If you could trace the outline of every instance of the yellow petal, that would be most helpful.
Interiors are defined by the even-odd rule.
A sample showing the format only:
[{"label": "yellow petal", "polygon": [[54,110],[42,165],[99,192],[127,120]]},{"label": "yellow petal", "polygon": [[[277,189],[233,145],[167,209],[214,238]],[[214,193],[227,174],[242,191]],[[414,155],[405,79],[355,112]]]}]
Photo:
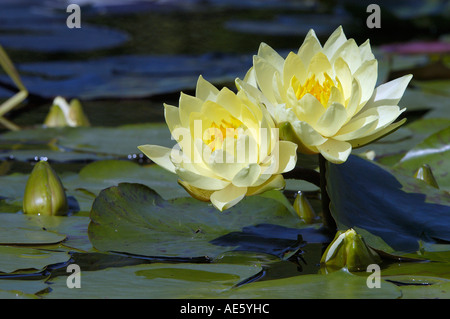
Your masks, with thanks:
[{"label": "yellow petal", "polygon": [[160,166],[173,173],[175,173],[175,167],[171,160],[170,161],[170,157],[172,150],[172,149],[156,145],[142,145],[137,147],[140,150],[155,163]]},{"label": "yellow petal", "polygon": [[372,52],[370,44],[370,40],[368,39],[361,45],[359,47],[360,52],[361,56],[361,62],[363,63],[366,61],[371,60],[375,58],[374,54]]},{"label": "yellow petal", "polygon": [[[371,60],[363,63],[354,74],[354,77],[359,81],[361,88],[361,102],[359,103],[364,103],[368,101],[372,95],[377,81],[378,64],[377,60]],[[359,111],[357,108],[356,113]]]},{"label": "yellow petal", "polygon": [[191,113],[196,112],[201,112],[203,101],[199,98],[188,95],[181,92],[179,102],[179,113],[180,121],[182,126],[187,127],[189,126],[189,117]]},{"label": "yellow petal", "polygon": [[397,119],[399,115],[407,109],[401,109],[396,105],[385,105],[381,106],[370,108],[361,112],[356,116],[355,115],[354,120],[358,120],[358,119],[374,115],[378,117],[377,125],[373,130],[379,130],[390,124]]},{"label": "yellow petal", "polygon": [[351,144],[353,148],[355,148],[360,147],[379,139],[390,133],[394,132],[397,129],[403,124],[405,123],[406,119],[407,118],[405,118],[382,129],[371,135],[365,137],[352,140],[349,141]]},{"label": "yellow petal", "polygon": [[281,174],[276,174],[278,175],[272,175],[267,181],[262,184],[256,187],[249,187],[246,194],[248,196],[260,194],[270,190],[280,190],[284,188],[286,184],[285,180]]},{"label": "yellow petal", "polygon": [[318,149],[323,156],[329,161],[333,163],[338,164],[342,163],[346,161],[351,152],[352,148],[351,144],[347,142],[339,141],[333,139],[329,139],[329,140],[321,145],[317,146]]},{"label": "yellow petal", "polygon": [[224,87],[218,94],[217,96],[216,103],[229,112],[233,117],[238,118],[240,117],[242,109],[242,101],[237,97],[235,93],[228,89],[229,88]]},{"label": "yellow petal", "polygon": [[350,140],[361,137],[365,135],[370,131],[374,131],[372,130],[377,126],[378,116],[374,115],[362,118],[358,119],[354,119],[349,122],[342,127],[336,134],[333,138],[337,140],[344,141]]},{"label": "yellow petal", "polygon": [[347,112],[348,120],[349,120],[355,115],[356,111],[361,109],[361,102],[360,104],[361,98],[361,89],[359,81],[355,78],[353,78],[351,92],[350,98],[348,102],[347,103]]},{"label": "yellow petal", "polygon": [[215,191],[211,190],[206,190],[195,187],[184,181],[178,179],[178,183],[194,198],[198,200],[207,202],[210,201],[210,198],[211,194]]},{"label": "yellow petal", "polygon": [[[257,86],[256,76],[255,72],[254,67],[251,67],[247,72],[243,80],[244,82],[249,84],[256,88]],[[238,85],[238,89],[240,89],[239,87]]]},{"label": "yellow petal", "polygon": [[237,204],[241,200],[243,199],[247,191],[247,187],[237,187],[231,184],[224,189],[214,192],[210,197],[210,201],[218,210],[222,211],[227,209]]},{"label": "yellow petal", "polygon": [[181,125],[179,109],[180,108],[170,105],[164,103],[164,114],[167,125],[170,131],[172,132],[178,127],[183,126]]},{"label": "yellow petal", "polygon": [[290,171],[295,168],[297,160],[297,147],[298,147],[295,143],[287,141],[279,141],[278,146],[279,144],[279,149],[278,168],[277,172],[275,174],[283,173],[286,172]]},{"label": "yellow petal", "polygon": [[321,116],[325,113],[326,109],[313,95],[307,93],[300,99],[297,105],[294,109],[294,111],[297,116],[299,120],[304,121],[308,123],[313,126],[315,125]]},{"label": "yellow petal", "polygon": [[352,74],[356,72],[356,70],[360,67],[362,62],[361,59],[360,50],[354,39],[349,39],[340,46],[334,54],[330,60],[333,64],[335,59],[341,58],[345,60],[349,67]]},{"label": "yellow petal", "polygon": [[274,97],[272,84],[273,82],[273,76],[276,71],[275,67],[271,65],[268,61],[258,56],[254,56],[253,60],[253,64],[255,71],[258,84],[262,92],[268,99],[272,103],[276,102]]},{"label": "yellow petal", "polygon": [[186,169],[182,168],[176,168],[176,172],[181,179],[186,182],[195,187],[206,190],[219,190],[224,188],[231,183],[228,181],[222,180],[198,174]]},{"label": "yellow petal", "polygon": [[241,169],[234,177],[232,181],[232,184],[238,187],[249,187],[253,185],[257,180],[259,176],[261,173],[261,167],[257,164],[249,164]]},{"label": "yellow petal", "polygon": [[215,98],[219,92],[219,90],[213,85],[207,81],[201,76],[200,75],[197,82],[196,91],[196,97],[204,101],[211,100],[215,100]]},{"label": "yellow petal", "polygon": [[273,66],[274,66],[276,70],[281,73],[283,69],[283,66],[284,60],[275,50],[265,43],[261,43],[259,47],[258,54],[258,56],[262,57],[264,59]]},{"label": "yellow petal", "polygon": [[283,82],[285,90],[287,90],[293,76],[297,78],[300,83],[304,83],[306,80],[306,68],[301,59],[296,53],[290,52],[287,57],[284,63],[283,70]]},{"label": "yellow petal", "polygon": [[352,87],[353,77],[349,67],[347,63],[342,57],[339,57],[334,63],[333,65],[336,77],[338,79],[342,86],[344,97],[346,99],[350,98],[352,91]]},{"label": "yellow petal", "polygon": [[317,146],[322,144],[326,142],[327,138],[324,137],[320,134],[310,125],[306,122],[300,121],[295,121],[291,123],[293,129],[295,133],[302,142],[304,144],[309,147],[312,146]]},{"label": "yellow petal", "polygon": [[320,79],[320,76],[324,73],[328,73],[328,74],[332,73],[332,67],[327,56],[323,53],[319,52],[313,56],[309,64],[308,63],[307,73],[307,77],[312,74],[316,75],[316,78]]},{"label": "yellow petal", "polygon": [[334,136],[345,123],[347,120],[347,112],[345,108],[342,104],[334,103],[329,107],[328,107],[324,114],[320,118],[317,122],[315,126],[313,126],[318,132],[324,136],[329,137]]},{"label": "yellow petal", "polygon": [[314,55],[322,50],[322,47],[314,31],[314,30],[311,29],[306,36],[304,41],[298,51],[298,55],[301,59],[304,65],[307,66]]},{"label": "yellow petal", "polygon": [[335,53],[347,40],[346,36],[345,35],[342,26],[339,26],[330,36],[325,43],[323,47],[323,52],[331,59]]},{"label": "yellow petal", "polygon": [[412,74],[409,74],[383,84],[376,88],[374,93],[371,99],[367,102],[366,107],[374,107],[382,105],[398,105],[398,104],[406,89],[409,83],[412,78]]}]

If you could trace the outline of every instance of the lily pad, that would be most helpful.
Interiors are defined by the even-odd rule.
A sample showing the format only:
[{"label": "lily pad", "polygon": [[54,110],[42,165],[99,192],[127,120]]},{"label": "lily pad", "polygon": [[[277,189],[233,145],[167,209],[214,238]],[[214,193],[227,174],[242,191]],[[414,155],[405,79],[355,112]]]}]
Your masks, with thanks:
[{"label": "lily pad", "polygon": [[395,175],[387,168],[355,156],[350,156],[347,162],[340,165],[330,164],[327,171],[328,189],[331,202],[331,211],[338,224],[345,225],[345,230],[352,227],[359,227],[381,238],[396,251],[417,251],[419,247],[419,239],[429,243],[441,240],[450,241],[450,198],[447,192],[438,190],[415,178],[399,175]]},{"label": "lily pad", "polygon": [[397,165],[393,166],[399,169],[406,174],[413,175],[416,170],[424,164],[428,164],[431,168],[434,176],[438,184],[440,189],[450,190],[450,174],[449,176],[450,168],[450,126],[430,136],[413,148],[407,152]]},{"label": "lily pad", "polygon": [[[44,268],[45,266],[62,262],[66,262],[70,259],[70,255],[68,253],[64,252],[47,251],[40,249],[22,247],[0,246],[0,272],[7,273],[16,272],[20,270],[30,270],[28,269],[40,270]],[[0,275],[0,281],[1,279],[1,273]]]},{"label": "lily pad", "polygon": [[[260,196],[249,196],[238,204],[225,212],[219,212],[210,204],[190,198],[181,198],[167,201],[162,199],[155,191],[141,184],[122,183],[117,186],[103,190],[93,203],[91,213],[91,222],[88,229],[89,237],[94,247],[101,251],[119,252],[147,256],[190,257],[203,256],[213,257],[227,251],[235,249],[269,253],[281,257],[298,250],[302,244],[301,235],[303,231],[311,231],[310,227],[306,228],[295,214],[278,201]],[[242,237],[229,242],[230,233],[243,233]],[[257,242],[272,243],[268,248]]]},{"label": "lily pad", "polygon": [[34,280],[18,280],[9,279],[5,280],[0,280],[0,299],[38,299],[38,294],[45,291],[50,287],[42,281]]},{"label": "lily pad", "polygon": [[47,298],[77,298],[113,299],[117,298],[160,299],[213,298],[218,297],[224,291],[228,290],[235,285],[261,271],[259,266],[224,264],[191,264],[187,263],[177,264],[167,264],[155,263],[150,265],[140,265],[116,268],[112,268],[96,271],[81,271],[80,289],[68,289],[66,283],[67,276],[59,276],[50,280],[52,291],[42,297]]},{"label": "lily pad", "polygon": [[[148,123],[144,124],[126,125],[118,127],[109,127],[43,128],[43,127],[5,133],[0,135],[0,143],[5,148],[0,154],[0,158],[16,158],[24,160],[34,160],[37,155],[46,157],[51,161],[58,161],[79,160],[83,158],[82,154],[86,154],[84,157],[85,160],[109,157],[126,159],[129,155],[140,154],[137,145],[156,143],[168,147],[172,147],[175,143],[171,138],[170,132],[165,123]],[[15,153],[17,149],[28,147],[29,150],[30,146],[38,151],[27,153],[21,152]],[[52,157],[58,149],[62,154]],[[48,150],[51,147],[48,153],[42,149]]]},{"label": "lily pad", "polygon": [[0,244],[5,245],[17,245],[30,246],[44,248],[49,245],[56,245],[60,247],[63,244],[74,249],[86,251],[90,250],[92,246],[89,241],[87,235],[87,229],[89,221],[89,217],[71,216],[43,216],[18,214],[12,214],[0,213],[0,222],[2,230],[0,233]]},{"label": "lily pad", "polygon": [[[272,280],[262,280],[235,288],[223,294],[221,298],[244,299],[359,299],[373,299],[377,298],[388,299],[395,299],[401,296],[400,289],[393,284],[383,281],[381,283],[380,288],[374,289],[367,288],[367,277],[357,275],[353,275],[346,271],[342,270],[325,275],[318,274],[310,275],[303,275],[280,279]],[[367,276],[371,275],[368,272]]]}]

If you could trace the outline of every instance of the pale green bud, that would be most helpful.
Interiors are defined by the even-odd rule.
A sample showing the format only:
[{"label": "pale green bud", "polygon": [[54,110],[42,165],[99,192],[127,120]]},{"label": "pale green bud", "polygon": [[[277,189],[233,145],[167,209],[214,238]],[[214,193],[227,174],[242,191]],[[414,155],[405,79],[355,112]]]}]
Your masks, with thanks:
[{"label": "pale green bud", "polygon": [[311,205],[306,197],[303,193],[304,192],[299,191],[294,201],[293,206],[298,216],[307,224],[313,224],[317,217]]},{"label": "pale green bud", "polygon": [[70,106],[64,98],[58,96],[54,100],[49,112],[43,124],[48,127],[63,127],[67,126],[72,127],[86,126],[90,126],[90,122],[84,112],[80,102],[76,99],[71,100]]},{"label": "pale green bud", "polygon": [[328,246],[321,259],[321,265],[325,267],[328,270],[335,270],[345,268],[351,271],[366,271],[368,265],[381,262],[381,258],[374,250],[367,246],[363,238],[352,229],[350,229],[344,232],[342,231],[337,232],[336,236],[329,246]]},{"label": "pale green bud", "polygon": [[31,173],[26,185],[23,201],[23,209],[24,213],[28,214],[45,215],[49,216],[54,215],[66,215],[68,211],[68,204],[66,195],[62,184],[57,174],[51,167],[49,163],[45,161],[41,161],[36,164]]},{"label": "pale green bud", "polygon": [[440,188],[439,187],[435,178],[429,165],[425,164],[424,164],[415,172],[414,177],[418,179],[420,179],[424,181],[428,184],[436,188]]},{"label": "pale green bud", "polygon": [[67,126],[67,122],[63,112],[59,106],[54,104],[50,107],[50,110],[46,117],[44,121],[44,125],[48,127],[63,127]]}]

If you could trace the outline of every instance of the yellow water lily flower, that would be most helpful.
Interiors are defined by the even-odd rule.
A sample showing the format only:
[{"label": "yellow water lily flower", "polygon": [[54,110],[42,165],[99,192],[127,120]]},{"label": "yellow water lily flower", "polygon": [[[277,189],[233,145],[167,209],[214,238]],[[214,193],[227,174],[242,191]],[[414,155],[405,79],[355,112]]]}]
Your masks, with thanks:
[{"label": "yellow water lily flower", "polygon": [[354,147],[360,147],[377,139],[394,130],[404,123],[406,119],[393,123],[405,109],[400,109],[398,104],[412,76],[407,75],[375,87],[377,80],[377,61],[372,52],[369,40],[358,46],[354,39],[347,39],[342,28],[338,27],[332,34],[322,47],[314,32],[310,30],[297,53],[290,52],[286,58],[281,57],[277,52],[265,43],[260,44],[258,54],[254,56],[253,64],[243,80],[237,80],[238,89],[245,91],[248,95],[260,96],[264,103],[280,129],[280,137],[297,142],[300,151],[307,154],[321,153],[328,161],[335,163],[344,163]]},{"label": "yellow water lily flower", "polygon": [[197,83],[195,97],[181,93],[178,107],[165,104],[165,119],[173,138],[178,142],[173,149],[155,145],[142,145],[138,147],[142,152],[158,165],[178,175],[180,183],[191,196],[200,200],[209,201],[218,209],[222,211],[236,204],[245,196],[257,194],[273,189],[281,189],[286,185],[282,173],[287,172],[295,167],[297,156],[297,144],[279,140],[278,131],[269,113],[259,105],[259,101],[249,97],[242,91],[236,94],[227,88],[219,90],[200,76]]}]

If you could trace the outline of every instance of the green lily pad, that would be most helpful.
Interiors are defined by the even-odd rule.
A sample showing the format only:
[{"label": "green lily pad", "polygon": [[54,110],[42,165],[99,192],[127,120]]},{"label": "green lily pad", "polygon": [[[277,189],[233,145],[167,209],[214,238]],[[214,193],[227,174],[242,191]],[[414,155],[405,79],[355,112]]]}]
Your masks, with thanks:
[{"label": "green lily pad", "polygon": [[217,264],[191,264],[187,263],[177,264],[169,264],[156,263],[148,265],[140,265],[116,268],[112,268],[96,271],[81,271],[80,283],[82,288],[68,289],[66,284],[67,276],[60,276],[49,280],[52,289],[50,293],[43,295],[44,298],[79,298],[112,299],[116,298],[161,299],[211,298],[218,297],[224,291],[228,290],[235,285],[244,280],[255,275],[261,271],[261,267],[253,265]]},{"label": "green lily pad", "polygon": [[0,246],[0,272],[9,273],[16,272],[22,270],[30,270],[28,269],[40,270],[49,265],[68,261],[70,257],[69,253],[63,252],[47,251],[38,249],[22,247]]},{"label": "green lily pad", "polygon": [[94,247],[101,251],[120,252],[148,256],[192,257],[201,256],[213,257],[230,250],[244,250],[268,253],[282,257],[297,251],[301,244],[299,234],[320,233],[314,228],[305,228],[298,216],[277,200],[260,196],[249,196],[227,211],[219,212],[210,204],[190,198],[182,198],[166,201],[150,188],[140,184],[121,183],[117,186],[103,190],[94,201],[91,212],[91,222],[88,229],[89,237]]},{"label": "green lily pad", "polygon": [[[140,165],[134,162],[123,160],[106,160],[102,161],[98,161],[88,164],[81,169],[79,173],[66,172],[61,174],[60,177],[69,200],[69,208],[71,212],[89,212],[93,201],[100,191],[108,187],[117,185],[121,182],[132,182],[144,184],[152,188],[165,199],[170,199],[182,197],[189,197],[189,194],[181,187],[177,184],[177,175],[173,174],[154,164],[146,165]],[[0,176],[0,212],[4,212],[13,213],[22,211],[22,202],[26,184],[30,174],[13,173],[9,175]]]},{"label": "green lily pad", "polygon": [[64,186],[74,189],[85,189],[96,195],[103,189],[111,186],[115,186],[122,182],[138,183],[146,185],[152,188],[165,199],[171,199],[181,197],[189,197],[189,194],[181,187],[177,183],[178,178],[176,174],[171,173],[157,165],[147,165],[143,166],[130,161],[118,160],[107,160],[103,161],[98,161],[87,165],[79,172],[78,176],[72,176],[72,178],[63,179]]},{"label": "green lily pad", "polygon": [[368,151],[375,151],[375,160],[384,165],[392,166],[398,163],[398,162],[407,152],[433,134],[450,126],[450,119],[444,118],[430,118],[428,119],[421,119],[413,122],[401,128],[389,135],[377,141],[356,150],[356,153],[360,153]]},{"label": "green lily pad", "polygon": [[400,169],[405,174],[413,175],[416,170],[424,164],[428,164],[431,168],[434,176],[438,184],[440,189],[450,190],[450,178],[449,174],[450,170],[450,126],[437,132],[430,136],[413,148],[407,152],[405,156],[393,167]]},{"label": "green lily pad", "polygon": [[92,160],[108,158],[128,158],[129,155],[140,154],[136,146],[144,144],[156,144],[171,147],[176,143],[171,138],[171,134],[165,123],[149,123],[147,124],[141,124],[127,125],[116,127],[79,127],[49,128],[39,127],[17,131],[7,132],[0,135],[0,144],[3,150],[0,154],[0,158],[15,158],[18,160],[34,160],[36,156],[41,157],[47,157],[50,161],[88,160]]},{"label": "green lily pad", "polygon": [[93,248],[87,236],[87,228],[90,220],[88,217],[76,216],[44,216],[17,214],[10,214],[0,213],[0,223],[2,231],[0,233],[0,244],[5,245],[33,245],[33,247],[44,247],[50,245],[64,245],[71,248],[84,251],[88,251]]},{"label": "green lily pad", "polygon": [[34,280],[15,280],[11,279],[3,280],[0,279],[0,299],[38,299],[38,294],[47,290],[48,290],[49,286],[42,281]]},{"label": "green lily pad", "polygon": [[422,286],[420,285],[406,285],[401,287],[402,295],[402,299],[450,299],[450,281],[441,281],[443,282],[438,282],[431,285]]},{"label": "green lily pad", "polygon": [[346,163],[338,165],[329,164],[327,171],[328,191],[331,202],[331,211],[338,224],[345,225],[345,230],[352,227],[359,227],[380,238],[396,251],[417,251],[419,247],[419,240],[427,242],[433,242],[441,240],[450,241],[450,198],[447,192],[438,190],[415,178],[395,174],[387,168],[355,156],[350,156]]},{"label": "green lily pad", "polygon": [[[296,276],[287,278],[272,280],[263,280],[251,283],[235,288],[222,294],[222,298],[249,299],[359,299],[371,299],[380,298],[384,299],[399,298],[401,295],[400,289],[390,282],[381,281],[380,288],[369,288],[367,285],[367,277],[358,275],[353,275],[347,271],[341,270],[325,275],[317,274]],[[367,272],[367,276],[371,274]]]}]

